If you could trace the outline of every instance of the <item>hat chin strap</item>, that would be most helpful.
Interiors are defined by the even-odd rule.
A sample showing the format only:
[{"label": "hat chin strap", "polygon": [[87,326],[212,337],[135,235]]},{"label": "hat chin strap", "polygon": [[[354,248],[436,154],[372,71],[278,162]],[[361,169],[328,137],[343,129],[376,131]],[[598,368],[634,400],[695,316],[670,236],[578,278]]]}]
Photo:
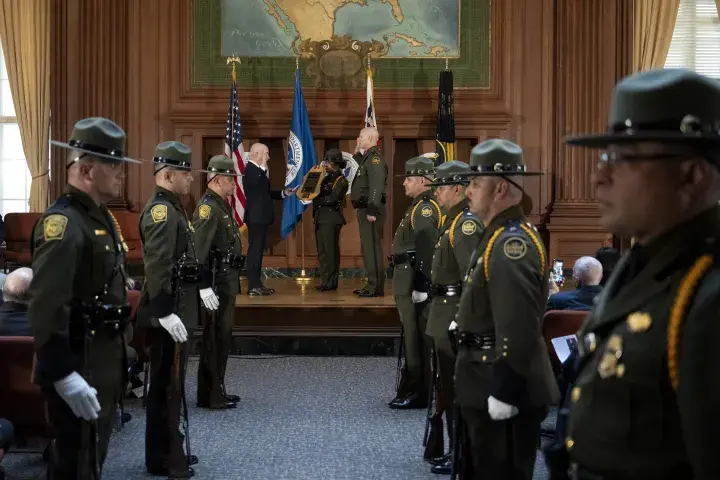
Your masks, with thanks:
[{"label": "hat chin strap", "polygon": [[499,176],[517,188],[524,194],[522,195],[527,195],[525,191],[519,184],[508,177],[503,175]]}]

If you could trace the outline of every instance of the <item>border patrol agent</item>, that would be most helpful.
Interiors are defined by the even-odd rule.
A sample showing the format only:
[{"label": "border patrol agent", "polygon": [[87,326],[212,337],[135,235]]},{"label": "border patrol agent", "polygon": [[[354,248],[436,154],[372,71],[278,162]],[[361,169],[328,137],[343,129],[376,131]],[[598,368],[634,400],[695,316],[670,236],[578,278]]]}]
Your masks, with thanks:
[{"label": "border patrol agent", "polygon": [[440,230],[432,261],[430,296],[431,300],[426,332],[433,342],[435,373],[434,377],[435,397],[435,415],[429,418],[430,426],[426,440],[425,458],[433,464],[432,473],[450,475],[452,467],[452,445],[447,455],[443,455],[443,441],[444,437],[442,416],[444,412],[449,439],[454,439],[454,374],[456,357],[448,335],[448,329],[457,312],[462,288],[462,279],[469,266],[470,259],[479,244],[484,228],[483,224],[470,213],[465,191],[469,166],[463,162],[453,160],[441,164],[435,168],[435,195],[441,207],[447,212]]},{"label": "border patrol agent", "polygon": [[[138,310],[138,326],[148,328],[151,371],[146,406],[146,469],[152,474],[187,479],[195,474],[190,465],[197,463],[197,456],[191,455],[187,429],[188,425],[185,384],[188,333],[192,334],[198,323],[198,285],[201,274],[193,241],[193,227],[180,201],[180,195],[188,194],[192,183],[191,162],[191,150],[181,142],[169,141],[157,145],[154,157],[156,188],[141,214],[139,225],[144,255],[145,282]],[[180,431],[181,419],[185,435]]]},{"label": "border patrol agent", "polygon": [[558,399],[559,393],[541,331],[541,323],[547,298],[549,269],[544,245],[536,230],[526,219],[521,203],[526,196],[522,188],[522,177],[541,174],[526,169],[521,148],[510,141],[495,139],[478,144],[472,149],[467,193],[471,211],[487,226],[480,244],[473,256],[463,285],[457,321],[456,337],[459,345],[455,374],[456,403],[459,407],[459,469],[455,469],[463,480],[478,479],[488,480],[532,479],[540,425],[547,413],[547,407]]},{"label": "border patrol agent", "polygon": [[28,317],[36,348],[35,381],[41,386],[46,397],[50,421],[56,431],[48,464],[48,479],[99,479],[116,415],[116,406],[121,397],[126,376],[124,331],[129,319],[130,309],[127,303],[124,242],[105,203],[121,195],[124,162],[141,163],[124,155],[126,134],[117,124],[105,118],[86,118],[76,123],[68,143],[53,141],[54,145],[70,150],[67,165],[69,183],[63,195],[43,213],[32,232],[33,252],[32,268],[34,276],[30,284]]},{"label": "border patrol agent", "polygon": [[442,211],[439,205],[432,197],[432,192],[429,185],[432,180],[434,169],[433,159],[422,157],[414,157],[405,162],[404,184],[406,196],[413,198],[395,233],[390,261],[393,268],[393,291],[403,330],[403,347],[405,363],[397,389],[395,398],[389,403],[389,407],[395,409],[422,408],[427,407],[430,389],[430,340],[425,334],[427,314],[426,310],[427,304],[433,253],[442,219]]},{"label": "border patrol agent", "polygon": [[340,266],[340,250],[339,241],[341,228],[346,224],[342,208],[349,184],[342,172],[346,164],[339,149],[331,149],[326,152],[324,162],[328,175],[324,178],[320,194],[312,200],[318,258],[320,266],[321,284],[315,288],[321,291],[337,291]]},{"label": "border patrol agent", "polygon": [[[198,373],[197,407],[216,409],[235,408],[240,399],[239,395],[227,394],[225,388],[225,373],[232,340],[232,329],[234,324],[236,295],[240,292],[239,274],[245,262],[238,227],[233,212],[225,199],[232,197],[236,187],[235,178],[240,175],[236,171],[233,159],[223,155],[217,155],[210,159],[206,170],[200,170],[208,174],[208,188],[195,209],[192,223],[195,231],[194,238],[198,263],[203,266],[199,290],[200,298],[208,311],[204,316],[205,320]],[[219,306],[214,303],[215,297],[219,297]]]},{"label": "border patrol agent", "polygon": [[363,154],[357,153],[354,157],[358,165],[356,173],[351,186],[351,201],[357,215],[363,261],[367,276],[367,284],[362,288],[353,292],[361,297],[378,297],[384,295],[385,276],[381,243],[384,219],[386,212],[386,188],[388,173],[388,166],[375,145],[377,141],[377,131],[373,128],[364,128],[358,139],[358,147],[365,149]]},{"label": "border patrol agent", "polygon": [[717,458],[720,427],[720,355],[717,348],[720,335],[720,247],[720,153],[720,82],[685,69],[657,69],[625,77],[614,89],[608,133],[570,138],[568,144],[606,149],[592,178],[600,201],[601,221],[606,230],[635,238],[635,244],[618,264],[580,332],[578,377],[570,393],[570,413],[564,445],[548,457],[554,478],[661,480],[678,479],[707,480],[720,478],[720,463]]}]

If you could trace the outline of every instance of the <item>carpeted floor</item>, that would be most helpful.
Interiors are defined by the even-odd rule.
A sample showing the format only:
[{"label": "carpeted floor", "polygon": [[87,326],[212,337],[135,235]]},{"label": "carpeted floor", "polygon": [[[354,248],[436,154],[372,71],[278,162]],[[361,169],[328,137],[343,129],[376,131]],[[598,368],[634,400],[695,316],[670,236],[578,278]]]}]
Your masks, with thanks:
[{"label": "carpeted floor", "polygon": [[[429,465],[423,462],[421,443],[424,426],[424,411],[392,411],[386,405],[393,393],[396,359],[385,357],[274,357],[251,358],[231,358],[228,367],[228,392],[242,395],[238,409],[212,412],[195,408],[197,360],[191,359],[188,382],[192,452],[200,457],[200,464],[195,467],[197,480],[306,480],[424,480],[450,478],[429,474]],[[144,412],[139,403],[131,401],[127,409],[134,417],[111,441],[110,453],[103,472],[103,480],[151,479],[144,469]],[[8,480],[32,480],[44,478],[42,461],[39,454],[11,453],[4,462]],[[542,480],[548,477],[539,456],[534,480]]]}]

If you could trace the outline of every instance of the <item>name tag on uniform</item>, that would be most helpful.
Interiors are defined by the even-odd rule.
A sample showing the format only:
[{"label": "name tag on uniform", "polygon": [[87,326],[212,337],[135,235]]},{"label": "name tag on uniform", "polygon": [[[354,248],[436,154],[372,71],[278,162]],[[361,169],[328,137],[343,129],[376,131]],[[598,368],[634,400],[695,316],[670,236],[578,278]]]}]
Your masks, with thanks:
[{"label": "name tag on uniform", "polygon": [[96,229],[94,232],[96,236],[98,236],[107,235],[108,233],[106,230],[102,229]]}]

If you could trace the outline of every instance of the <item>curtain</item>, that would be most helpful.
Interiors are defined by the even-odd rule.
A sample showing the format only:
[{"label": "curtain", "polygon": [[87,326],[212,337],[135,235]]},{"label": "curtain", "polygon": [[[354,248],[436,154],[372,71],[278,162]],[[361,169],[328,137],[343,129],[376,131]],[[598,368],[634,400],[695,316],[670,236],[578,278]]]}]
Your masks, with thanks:
[{"label": "curtain", "polygon": [[48,207],[49,173],[49,132],[50,110],[50,0],[0,0],[0,38],[4,50],[9,81],[24,152],[32,178],[29,207],[31,212],[42,212]]},{"label": "curtain", "polygon": [[680,0],[635,0],[634,9],[633,71],[638,72],[663,67],[669,50],[679,8]]}]

